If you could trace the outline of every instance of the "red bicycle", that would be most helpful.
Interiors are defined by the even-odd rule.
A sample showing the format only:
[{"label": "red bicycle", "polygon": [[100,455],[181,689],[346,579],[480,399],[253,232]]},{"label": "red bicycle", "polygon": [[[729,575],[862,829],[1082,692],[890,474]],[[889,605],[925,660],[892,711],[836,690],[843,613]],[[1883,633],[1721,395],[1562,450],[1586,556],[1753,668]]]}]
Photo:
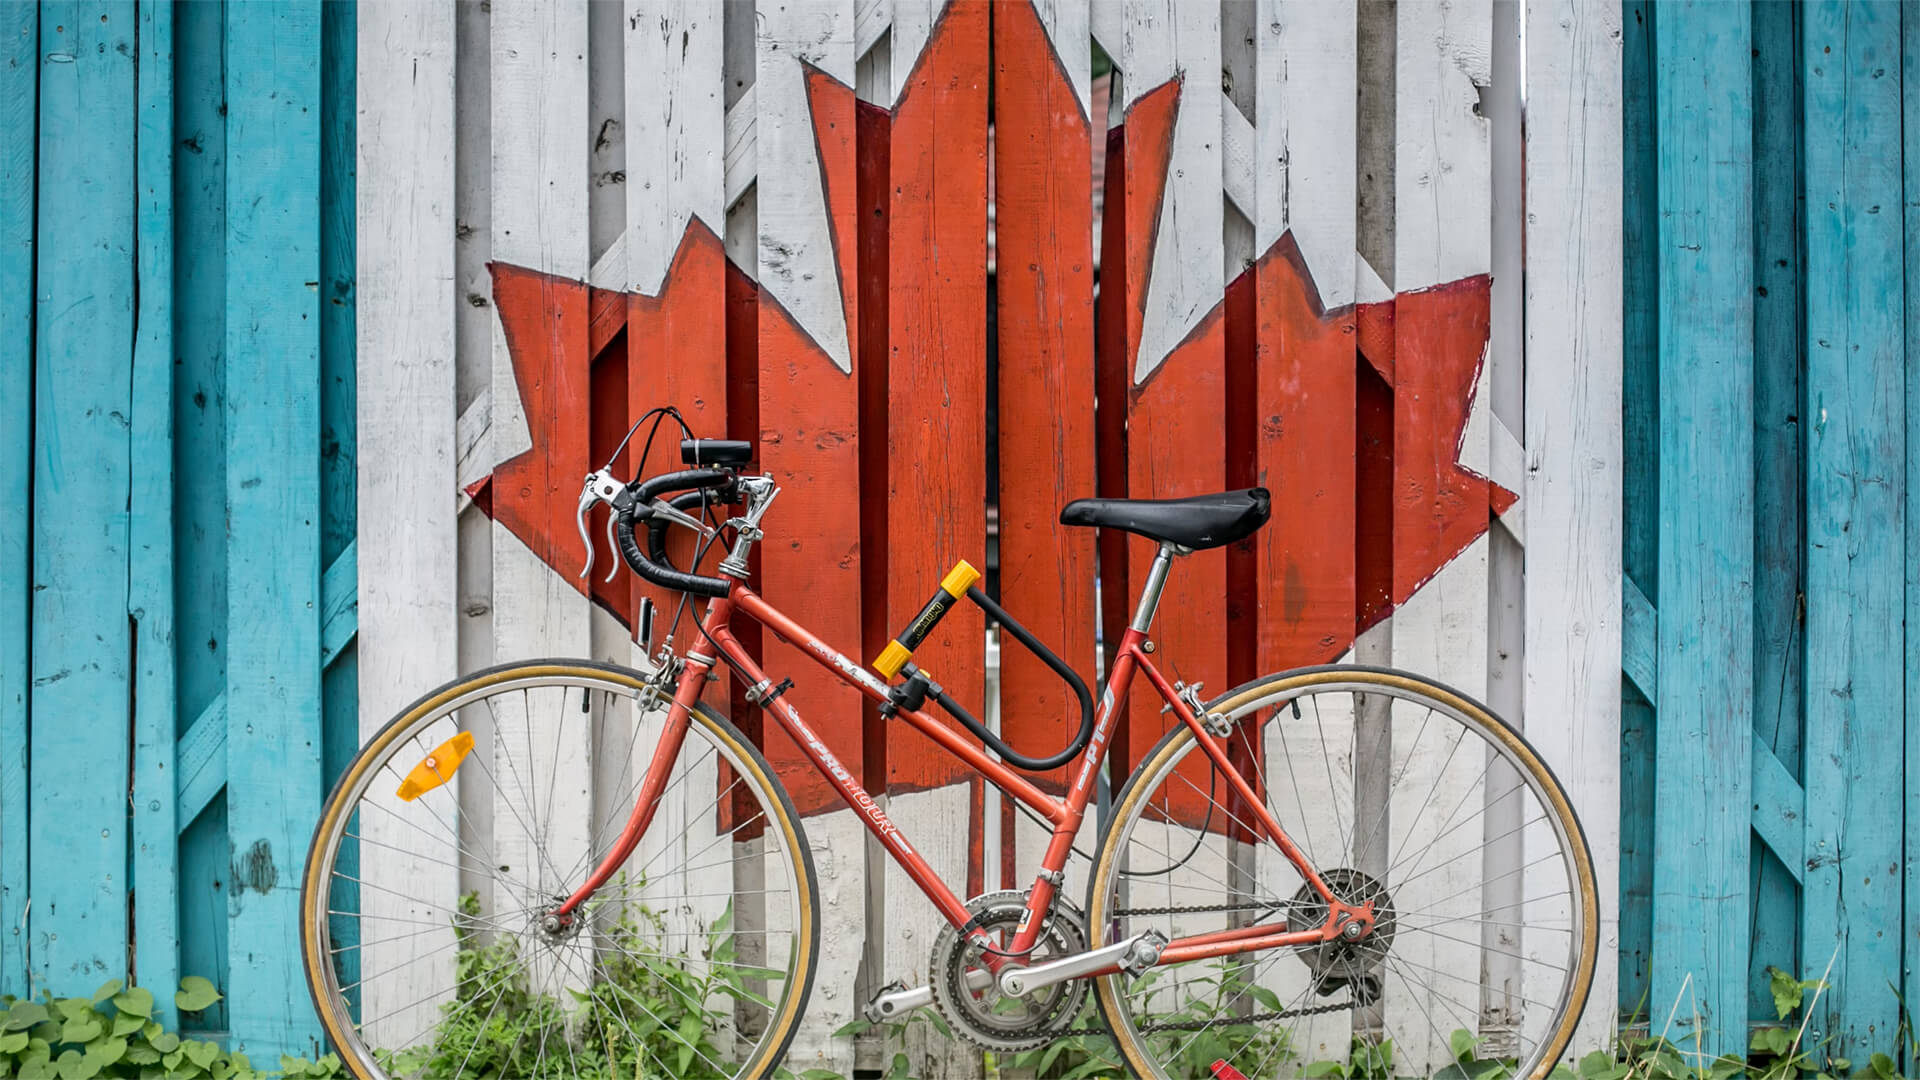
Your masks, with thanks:
[{"label": "red bicycle", "polygon": [[[539,660],[486,669],[427,694],[374,735],[346,769],[325,806],[305,874],[302,931],[307,973],[327,1034],[359,1078],[776,1076],[816,982],[820,903],[805,825],[757,746],[700,698],[722,662],[746,688],[745,697],[783,728],[946,920],[928,962],[929,986],[887,986],[866,1007],[876,1021],[932,1006],[957,1034],[995,1052],[1030,1050],[1075,1032],[1109,1031],[1120,1060],[1139,1077],[1201,1076],[1217,1060],[1254,1077],[1327,1074],[1330,1059],[1352,1076],[1435,1075],[1467,1059],[1499,1065],[1471,1075],[1547,1076],[1567,1048],[1596,968],[1598,895],[1582,831],[1560,785],[1522,736],[1474,700],[1414,674],[1345,665],[1263,676],[1210,700],[1159,671],[1150,632],[1164,584],[1182,555],[1245,538],[1269,518],[1269,494],[1260,488],[1173,500],[1078,500],[1061,511],[1062,524],[1125,530],[1160,544],[1096,705],[1081,677],[976,585],[979,575],[963,561],[868,672],[748,586],[748,557],[779,491],[770,476],[746,475],[750,444],[687,438],[680,446],[688,469],[627,484],[603,469],[588,477],[579,512],[607,503],[615,547],[636,575],[706,603],[692,645],[676,653],[669,633],[649,672],[579,660]],[[732,628],[742,616],[767,628],[981,774],[1051,835],[1029,888],[964,898],[947,885],[802,716],[787,689],[743,649]],[[1007,745],[910,657],[941,617],[964,600],[1057,673],[1080,703],[1079,729],[1064,749],[1036,758]],[[1132,771],[1089,855],[1076,846],[1115,722],[1139,676],[1178,721]],[[685,571],[667,557],[667,530],[694,531],[702,544]],[[1022,774],[1072,763],[1070,788],[1055,799]],[[727,548],[714,576],[698,573],[707,546]],[[1084,903],[1064,894],[1084,879]]]}]

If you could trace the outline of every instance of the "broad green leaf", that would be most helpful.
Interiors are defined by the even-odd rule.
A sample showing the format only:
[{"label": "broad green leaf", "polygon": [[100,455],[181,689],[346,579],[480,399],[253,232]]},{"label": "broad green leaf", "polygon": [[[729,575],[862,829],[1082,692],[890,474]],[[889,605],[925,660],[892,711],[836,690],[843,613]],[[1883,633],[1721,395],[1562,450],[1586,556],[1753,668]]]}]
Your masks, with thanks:
[{"label": "broad green leaf", "polygon": [[1882,1080],[1893,1080],[1897,1075],[1897,1066],[1890,1056],[1881,1052],[1874,1052],[1869,1059],[1870,1067],[1874,1074]]},{"label": "broad green leaf", "polygon": [[1474,1051],[1478,1046],[1479,1040],[1474,1034],[1464,1029],[1454,1029],[1449,1036],[1449,1043],[1451,1051],[1456,1061],[1468,1060],[1472,1058]]},{"label": "broad green leaf", "polygon": [[144,1019],[150,1016],[153,1008],[154,1000],[151,991],[145,988],[133,988],[117,994],[112,999],[115,1006],[122,1014],[127,1014]]},{"label": "broad green leaf", "polygon": [[139,1032],[149,1023],[143,1017],[130,1014],[122,1013],[113,1018],[110,1031],[113,1036],[129,1036]]},{"label": "broad green leaf", "polygon": [[185,1051],[187,1059],[202,1069],[209,1069],[220,1054],[220,1047],[213,1041],[189,1040],[183,1042],[182,1047]]},{"label": "broad green leaf", "polygon": [[15,1054],[28,1046],[29,1036],[24,1030],[0,1034],[0,1053],[9,1054]]},{"label": "broad green leaf", "polygon": [[175,996],[176,1005],[181,1011],[196,1012],[201,1011],[221,1000],[221,996],[211,981],[201,976],[189,976],[182,979],[180,989]]},{"label": "broad green leaf", "polygon": [[137,1065],[150,1065],[157,1064],[161,1058],[160,1052],[150,1046],[145,1046],[134,1044],[129,1047],[126,1056],[126,1060]]},{"label": "broad green leaf", "polygon": [[1802,999],[1802,987],[1800,981],[1777,967],[1769,967],[1768,972],[1770,993],[1773,999],[1778,1019],[1784,1019],[1795,1009],[1799,1007]]},{"label": "broad green leaf", "polygon": [[[170,1053],[175,1051],[179,1048],[181,1040],[177,1034],[170,1032],[163,1031],[157,1034],[149,1034],[149,1041],[155,1048],[163,1053]],[[174,1063],[168,1062],[168,1068],[172,1067]]]},{"label": "broad green leaf", "polygon": [[86,1015],[69,1018],[63,1027],[62,1036],[63,1041],[71,1043],[87,1043],[98,1037],[104,1032],[104,1026],[100,1017],[89,1009]]},{"label": "broad green leaf", "polygon": [[91,999],[90,1004],[96,1006],[120,993],[124,987],[124,981],[117,979],[109,981],[96,990]]},{"label": "broad green leaf", "polygon": [[31,1002],[19,1002],[12,1006],[7,1015],[5,1029],[10,1031],[25,1030],[48,1019],[48,1011],[42,1004]]}]

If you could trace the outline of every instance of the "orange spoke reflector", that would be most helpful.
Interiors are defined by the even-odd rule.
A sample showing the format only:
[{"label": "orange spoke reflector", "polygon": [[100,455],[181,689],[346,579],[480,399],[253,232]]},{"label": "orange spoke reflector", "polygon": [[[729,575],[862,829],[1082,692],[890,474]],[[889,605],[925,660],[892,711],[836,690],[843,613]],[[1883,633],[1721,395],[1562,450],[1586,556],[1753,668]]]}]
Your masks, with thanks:
[{"label": "orange spoke reflector", "polygon": [[473,748],[474,740],[470,732],[461,732],[436,748],[409,772],[397,792],[400,799],[411,802],[427,792],[442,786],[448,782]]}]

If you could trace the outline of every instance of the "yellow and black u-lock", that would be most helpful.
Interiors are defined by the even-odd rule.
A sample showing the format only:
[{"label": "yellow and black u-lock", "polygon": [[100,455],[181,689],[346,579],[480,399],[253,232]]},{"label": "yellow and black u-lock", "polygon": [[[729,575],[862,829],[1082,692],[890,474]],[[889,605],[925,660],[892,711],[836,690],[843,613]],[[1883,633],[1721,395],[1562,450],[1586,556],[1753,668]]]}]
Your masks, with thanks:
[{"label": "yellow and black u-lock", "polygon": [[947,612],[965,596],[967,592],[981,577],[981,573],[965,560],[960,560],[942,581],[939,588],[903,632],[890,641],[872,666],[887,678],[894,678]]}]

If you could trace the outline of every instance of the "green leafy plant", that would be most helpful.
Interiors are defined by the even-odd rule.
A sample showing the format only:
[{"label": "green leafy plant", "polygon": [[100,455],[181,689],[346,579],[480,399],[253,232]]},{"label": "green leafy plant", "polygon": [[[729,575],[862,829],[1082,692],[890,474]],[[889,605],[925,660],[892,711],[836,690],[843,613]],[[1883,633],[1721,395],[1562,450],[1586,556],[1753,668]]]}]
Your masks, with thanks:
[{"label": "green leafy plant", "polygon": [[[257,1070],[244,1053],[229,1052],[213,1041],[182,1038],[152,1018],[156,1000],[151,990],[111,980],[89,997],[54,998],[47,994],[37,1001],[0,996],[0,1078],[27,1080],[255,1080],[271,1076],[323,1080],[344,1075],[339,1058],[330,1054],[316,1061],[282,1056],[279,1070]],[[173,1000],[181,1012],[201,1012],[221,999],[211,981],[194,975],[183,980]]]}]

